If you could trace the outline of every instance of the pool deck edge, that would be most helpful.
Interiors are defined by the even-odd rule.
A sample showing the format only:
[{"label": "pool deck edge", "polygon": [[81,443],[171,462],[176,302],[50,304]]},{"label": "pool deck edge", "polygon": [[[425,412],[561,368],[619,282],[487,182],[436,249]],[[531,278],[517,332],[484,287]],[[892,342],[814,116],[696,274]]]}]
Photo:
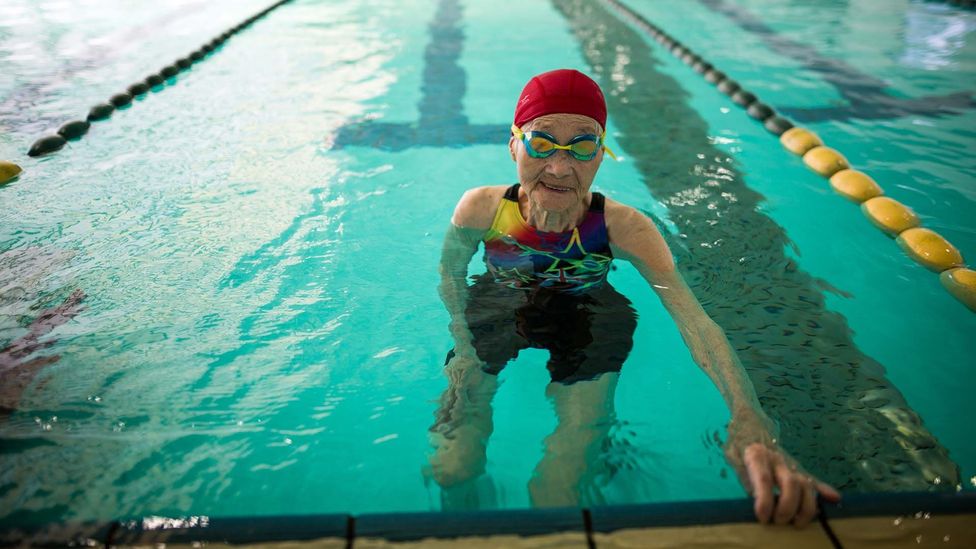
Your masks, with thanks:
[{"label": "pool deck edge", "polygon": [[785,535],[803,546],[831,546],[829,530],[835,531],[843,546],[848,546],[845,539],[860,539],[855,545],[893,542],[905,538],[914,543],[918,536],[942,536],[955,543],[976,543],[976,491],[946,493],[847,494],[841,504],[826,506],[821,527],[814,523],[803,529],[756,524],[752,511],[752,499],[745,499],[601,506],[589,509],[565,508],[452,512],[431,512],[232,517],[199,516],[176,518],[153,516],[109,522],[69,523],[48,525],[32,529],[8,528],[0,531],[0,546],[100,546],[191,545],[201,543],[220,543],[234,545],[275,544],[331,540],[329,544],[344,541],[347,546],[371,539],[367,545],[420,542],[424,540],[486,540],[501,537],[516,539],[558,537],[583,541],[583,546],[633,546],[623,541],[608,542],[619,537],[622,541],[654,530],[654,538],[670,539],[673,544],[683,539],[722,539],[717,533],[750,543],[774,544]]}]

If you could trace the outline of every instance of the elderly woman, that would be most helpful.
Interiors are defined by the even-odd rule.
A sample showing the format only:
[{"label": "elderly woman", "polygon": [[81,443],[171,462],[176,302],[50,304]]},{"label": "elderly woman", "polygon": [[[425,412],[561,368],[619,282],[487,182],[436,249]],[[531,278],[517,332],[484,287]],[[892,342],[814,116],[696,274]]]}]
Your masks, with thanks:
[{"label": "elderly woman", "polygon": [[[431,434],[435,449],[431,461],[433,477],[446,490],[483,473],[487,440],[492,430],[491,404],[500,370],[525,347],[543,348],[551,352],[547,366],[552,380],[547,389],[559,419],[555,432],[546,439],[547,450],[528,487],[534,505],[576,505],[589,465],[595,461],[610,427],[614,391],[621,367],[631,349],[636,316],[629,302],[605,281],[613,258],[631,261],[673,317],[693,357],[723,395],[731,413],[725,454],[754,500],[758,521],[805,525],[817,514],[817,492],[832,502],[840,499],[838,491],[814,478],[777,444],[775,428],[759,405],[754,389],[720,327],[709,318],[677,271],[667,245],[653,223],[636,210],[590,190],[605,153],[606,102],[597,83],[576,70],[555,70],[531,78],[518,100],[508,149],[517,168],[519,184],[473,188],[463,195],[455,209],[442,254],[440,294],[450,315],[454,348],[447,358],[448,389],[443,394]],[[466,283],[467,266],[482,242],[487,271],[470,286]]]}]

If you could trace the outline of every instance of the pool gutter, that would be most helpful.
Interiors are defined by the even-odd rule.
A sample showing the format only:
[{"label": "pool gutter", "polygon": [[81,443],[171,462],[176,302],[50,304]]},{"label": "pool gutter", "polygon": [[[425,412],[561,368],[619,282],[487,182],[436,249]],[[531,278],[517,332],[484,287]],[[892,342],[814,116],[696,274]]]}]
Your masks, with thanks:
[{"label": "pool gutter", "polygon": [[0,545],[46,547],[83,546],[120,546],[225,544],[238,545],[305,542],[317,540],[350,547],[358,540],[412,542],[421,540],[514,539],[564,535],[563,540],[592,547],[604,545],[615,536],[650,536],[662,542],[662,534],[677,543],[684,536],[706,536],[710,528],[722,532],[716,539],[729,541],[728,535],[760,544],[774,543],[785,535],[795,538],[816,538],[820,546],[842,547],[853,538],[863,547],[865,535],[881,543],[867,546],[888,546],[902,538],[912,541],[919,536],[940,538],[943,547],[976,545],[976,492],[965,491],[954,493],[849,494],[840,505],[826,505],[820,521],[802,529],[755,524],[752,499],[695,501],[572,508],[364,514],[341,514],[229,517],[190,516],[128,518],[111,522],[63,523],[28,529],[14,528],[0,530]]}]

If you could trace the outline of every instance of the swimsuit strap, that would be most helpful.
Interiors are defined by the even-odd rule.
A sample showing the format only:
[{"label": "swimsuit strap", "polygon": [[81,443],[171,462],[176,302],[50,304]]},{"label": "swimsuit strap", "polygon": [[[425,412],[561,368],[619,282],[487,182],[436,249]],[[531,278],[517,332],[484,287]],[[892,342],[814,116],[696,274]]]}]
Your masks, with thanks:
[{"label": "swimsuit strap", "polygon": [[504,199],[511,201],[518,202],[518,192],[520,185],[518,182],[507,189],[504,195]]},{"label": "swimsuit strap", "polygon": [[597,213],[603,213],[605,204],[605,196],[598,192],[592,192],[591,204],[589,208],[589,211]]}]

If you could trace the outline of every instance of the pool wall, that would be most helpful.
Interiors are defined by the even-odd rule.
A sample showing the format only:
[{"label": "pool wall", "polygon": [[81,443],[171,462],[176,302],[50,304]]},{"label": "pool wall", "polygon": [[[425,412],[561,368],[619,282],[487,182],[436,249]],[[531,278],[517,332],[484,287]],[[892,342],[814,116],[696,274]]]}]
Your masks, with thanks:
[{"label": "pool wall", "polygon": [[316,541],[315,546],[352,547],[435,540],[469,546],[477,539],[489,544],[537,546],[542,545],[605,547],[632,546],[650,547],[682,545],[693,541],[697,546],[771,546],[787,543],[795,547],[879,547],[916,546],[922,539],[935,542],[944,547],[972,547],[976,542],[976,494],[965,492],[949,494],[918,493],[850,495],[839,505],[827,505],[818,522],[800,530],[790,527],[755,524],[752,499],[744,499],[633,505],[601,506],[587,509],[567,508],[423,513],[345,514],[241,517],[151,517],[75,525],[63,525],[32,531],[8,530],[0,533],[0,543],[5,545],[58,546],[175,546],[272,544]]}]

